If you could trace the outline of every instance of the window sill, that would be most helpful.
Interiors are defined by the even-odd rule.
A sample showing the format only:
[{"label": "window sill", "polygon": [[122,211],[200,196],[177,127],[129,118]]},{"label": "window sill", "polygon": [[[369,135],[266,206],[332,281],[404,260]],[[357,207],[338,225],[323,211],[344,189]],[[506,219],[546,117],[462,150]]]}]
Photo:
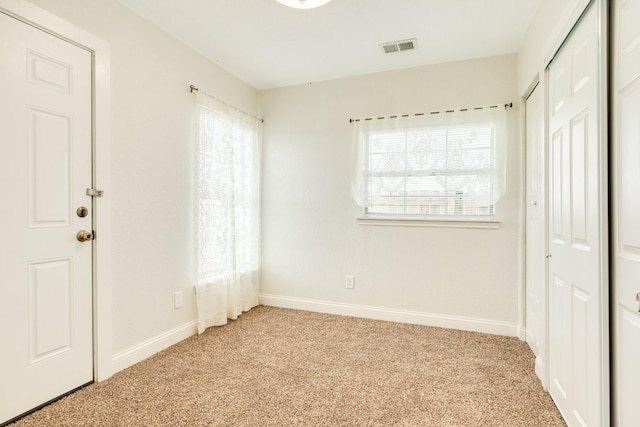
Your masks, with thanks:
[{"label": "window sill", "polygon": [[500,221],[496,220],[452,219],[394,218],[359,217],[357,220],[358,225],[365,226],[388,226],[413,227],[455,228],[478,229],[498,229],[500,225]]}]

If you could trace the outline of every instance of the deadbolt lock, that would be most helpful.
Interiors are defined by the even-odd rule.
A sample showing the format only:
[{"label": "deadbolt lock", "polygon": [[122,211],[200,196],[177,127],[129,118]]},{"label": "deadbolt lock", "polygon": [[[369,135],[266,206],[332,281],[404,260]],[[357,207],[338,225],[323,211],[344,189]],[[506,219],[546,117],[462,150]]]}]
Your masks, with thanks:
[{"label": "deadbolt lock", "polygon": [[89,241],[93,240],[94,236],[92,232],[82,230],[77,233],[76,237],[78,241],[83,242]]},{"label": "deadbolt lock", "polygon": [[79,206],[76,212],[78,217],[84,218],[85,217],[88,215],[88,208],[81,206],[80,208]]}]

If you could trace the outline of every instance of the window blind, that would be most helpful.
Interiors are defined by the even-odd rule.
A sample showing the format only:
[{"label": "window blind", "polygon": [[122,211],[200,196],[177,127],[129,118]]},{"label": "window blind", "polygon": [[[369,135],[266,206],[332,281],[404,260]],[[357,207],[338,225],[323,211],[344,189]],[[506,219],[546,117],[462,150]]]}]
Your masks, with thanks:
[{"label": "window blind", "polygon": [[435,123],[415,122],[392,128],[385,124],[359,131],[357,141],[360,156],[358,176],[361,182],[353,187],[362,194],[355,195],[364,210],[364,215],[369,217],[466,218],[492,219],[495,215],[495,202],[501,196],[500,170],[504,163],[499,160],[498,140],[499,126],[489,115],[483,114],[473,121],[469,115],[460,120],[448,118],[448,123]]}]

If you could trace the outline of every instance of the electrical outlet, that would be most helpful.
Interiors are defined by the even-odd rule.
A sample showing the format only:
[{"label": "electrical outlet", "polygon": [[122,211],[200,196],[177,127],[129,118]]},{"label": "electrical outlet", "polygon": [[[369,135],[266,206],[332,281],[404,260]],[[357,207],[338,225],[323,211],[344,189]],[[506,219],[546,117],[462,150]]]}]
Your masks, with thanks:
[{"label": "electrical outlet", "polygon": [[177,309],[183,307],[183,295],[182,291],[176,291],[174,294],[174,308]]},{"label": "electrical outlet", "polygon": [[355,281],[355,277],[352,275],[347,275],[345,278],[345,288],[350,289],[354,289]]}]

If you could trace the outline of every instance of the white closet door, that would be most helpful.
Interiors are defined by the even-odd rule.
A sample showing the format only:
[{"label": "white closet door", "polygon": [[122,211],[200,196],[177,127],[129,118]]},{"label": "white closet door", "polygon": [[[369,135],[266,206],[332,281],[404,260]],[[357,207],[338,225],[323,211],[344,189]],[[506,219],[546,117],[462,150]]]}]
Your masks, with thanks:
[{"label": "white closet door", "polygon": [[608,342],[606,218],[606,141],[600,136],[603,123],[600,93],[602,59],[599,53],[599,2],[593,2],[579,21],[548,68],[549,99],[549,224],[548,235],[550,258],[548,265],[549,279],[549,390],[558,407],[570,426],[602,426],[608,424]]},{"label": "white closet door", "polygon": [[614,362],[614,417],[616,424],[621,427],[640,425],[640,415],[638,411],[640,399],[640,304],[637,299],[640,294],[640,0],[615,0],[612,5],[613,18],[612,87],[612,142],[613,164],[612,176],[613,182],[613,242],[612,246],[613,278]]},{"label": "white closet door", "polygon": [[545,360],[546,354],[546,335],[545,330],[546,308],[546,268],[545,189],[545,171],[544,104],[543,89],[538,86],[532,92],[527,99],[525,104],[526,110],[526,340],[536,357],[535,362],[535,371],[546,388]]}]

